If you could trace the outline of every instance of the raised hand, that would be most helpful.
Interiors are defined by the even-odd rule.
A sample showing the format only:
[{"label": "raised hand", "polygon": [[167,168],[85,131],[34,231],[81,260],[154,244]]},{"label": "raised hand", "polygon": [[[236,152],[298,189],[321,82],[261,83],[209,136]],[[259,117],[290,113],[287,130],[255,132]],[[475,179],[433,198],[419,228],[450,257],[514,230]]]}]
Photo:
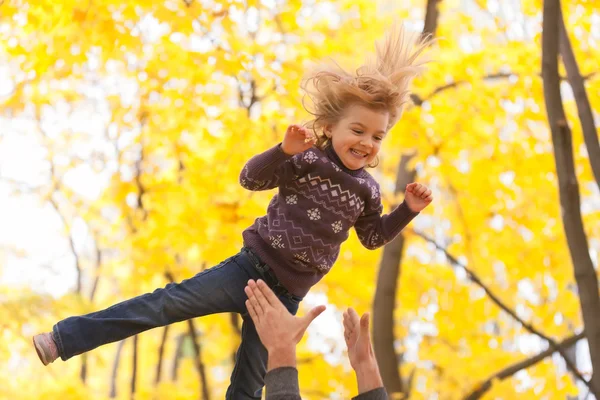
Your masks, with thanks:
[{"label": "raised hand", "polygon": [[419,212],[429,205],[433,200],[432,191],[426,186],[422,184],[413,182],[407,185],[405,195],[405,201],[412,212]]},{"label": "raised hand", "polygon": [[255,325],[258,334],[265,348],[270,352],[274,350],[295,346],[301,339],[310,323],[320,314],[325,310],[325,306],[319,306],[312,309],[303,317],[296,317],[291,314],[268,286],[261,280],[255,281],[250,279],[245,289],[248,299],[245,303],[249,313]]},{"label": "raised hand", "polygon": [[365,313],[360,320],[358,315],[354,309],[350,307],[343,314],[344,335],[348,351],[348,355],[351,366],[356,370],[364,363],[373,360],[375,356],[371,345],[369,329],[369,314]]},{"label": "raised hand", "polygon": [[317,139],[312,131],[300,125],[290,125],[287,129],[281,147],[284,153],[290,155],[294,155],[303,152],[312,147],[316,143]]},{"label": "raised hand", "polygon": [[359,393],[362,394],[374,389],[383,387],[382,381],[371,342],[369,330],[369,314],[365,313],[360,319],[354,308],[349,308],[343,313],[344,335],[348,351],[348,356],[350,363],[356,374]]}]

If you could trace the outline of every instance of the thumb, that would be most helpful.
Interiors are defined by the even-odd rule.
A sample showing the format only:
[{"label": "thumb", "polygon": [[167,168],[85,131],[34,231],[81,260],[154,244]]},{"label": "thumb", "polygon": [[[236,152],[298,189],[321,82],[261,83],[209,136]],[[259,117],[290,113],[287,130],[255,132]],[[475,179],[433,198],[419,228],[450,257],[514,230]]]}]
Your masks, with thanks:
[{"label": "thumb", "polygon": [[311,324],[313,320],[323,312],[326,308],[323,304],[319,306],[315,307],[308,312],[302,319],[304,324],[305,329]]}]

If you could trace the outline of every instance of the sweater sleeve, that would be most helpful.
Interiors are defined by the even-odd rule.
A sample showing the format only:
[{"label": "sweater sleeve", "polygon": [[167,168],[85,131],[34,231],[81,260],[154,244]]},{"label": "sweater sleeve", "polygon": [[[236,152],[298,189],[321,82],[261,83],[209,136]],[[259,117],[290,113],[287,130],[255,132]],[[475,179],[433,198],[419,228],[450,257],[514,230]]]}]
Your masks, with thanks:
[{"label": "sweater sleeve", "polygon": [[366,203],[364,211],[355,223],[355,229],[361,243],[367,248],[373,250],[378,248],[386,244],[392,240],[419,214],[411,211],[405,201],[389,214],[382,215],[383,206],[381,202],[381,198],[378,184],[374,181],[371,182],[371,194],[370,198]]},{"label": "sweater sleeve", "polygon": [[302,169],[306,166],[305,157],[306,152],[297,154],[293,156],[285,154],[281,148],[281,143],[263,152],[254,156],[244,166],[240,174],[239,180],[242,187],[252,191],[259,191],[271,189],[279,186],[296,178],[302,173]]},{"label": "sweater sleeve", "polygon": [[388,396],[386,391],[384,387],[380,388],[374,389],[373,390],[360,394],[357,396],[352,398],[352,400],[387,400]]},{"label": "sweater sleeve", "polygon": [[302,400],[299,393],[298,376],[298,372],[296,368],[292,367],[281,367],[268,371],[265,377],[266,400]]}]

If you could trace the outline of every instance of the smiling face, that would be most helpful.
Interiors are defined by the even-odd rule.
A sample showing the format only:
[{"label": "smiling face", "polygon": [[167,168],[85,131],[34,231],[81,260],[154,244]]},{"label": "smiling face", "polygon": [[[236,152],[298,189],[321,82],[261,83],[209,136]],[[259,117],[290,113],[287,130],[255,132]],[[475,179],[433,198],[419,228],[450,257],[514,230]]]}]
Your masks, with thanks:
[{"label": "smiling face", "polygon": [[332,145],[335,152],[348,169],[355,170],[362,168],[372,163],[375,159],[380,149],[381,143],[386,134],[389,120],[389,113],[386,111],[376,111],[360,105],[354,105],[347,108],[343,117],[336,123],[325,127],[325,132],[327,136],[331,138]]}]

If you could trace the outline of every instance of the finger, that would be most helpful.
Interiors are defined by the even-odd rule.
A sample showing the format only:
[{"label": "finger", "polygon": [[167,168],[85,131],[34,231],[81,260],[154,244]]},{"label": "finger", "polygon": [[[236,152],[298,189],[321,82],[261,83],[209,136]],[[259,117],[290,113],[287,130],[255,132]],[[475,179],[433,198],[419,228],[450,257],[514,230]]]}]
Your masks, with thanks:
[{"label": "finger", "polygon": [[259,291],[266,304],[273,306],[271,307],[276,307],[280,306],[284,307],[282,303],[264,281],[259,279],[257,283]]},{"label": "finger", "polygon": [[250,300],[246,300],[245,304],[246,304],[247,309],[250,316],[255,325],[257,325],[260,323],[260,319],[251,301]]},{"label": "finger", "polygon": [[423,194],[422,198],[423,197],[424,198],[432,195],[432,192],[428,187]]},{"label": "finger", "polygon": [[344,311],[343,316],[343,324],[345,332],[349,332],[351,331],[353,326],[347,311]]},{"label": "finger", "polygon": [[431,203],[433,199],[433,197],[434,196],[430,195],[426,197],[425,200],[426,202]]},{"label": "finger", "polygon": [[357,327],[359,324],[359,317],[356,311],[351,307],[348,310],[350,320],[353,327]]},{"label": "finger", "polygon": [[365,346],[366,348],[371,349],[372,344],[371,343],[370,333],[369,326],[369,321],[370,317],[369,313],[365,313],[362,317],[360,323],[360,328],[359,341],[361,342],[361,346]]},{"label": "finger", "polygon": [[304,330],[313,322],[315,318],[319,316],[326,308],[326,306],[322,305],[321,305],[311,309],[308,314],[305,315],[302,319],[304,323]]},{"label": "finger", "polygon": [[406,187],[406,191],[411,192],[413,192],[414,189],[417,184],[417,183],[412,182],[414,183],[409,183]]},{"label": "finger", "polygon": [[369,327],[370,315],[367,311],[361,318],[360,321],[360,325],[361,337],[364,333],[364,335],[369,336]]},{"label": "finger", "polygon": [[250,280],[245,290],[248,295],[249,292],[248,298],[254,307],[258,315],[261,316],[266,313],[268,303],[266,307],[260,300],[259,297],[261,293],[260,292],[255,282]]},{"label": "finger", "polygon": [[[260,284],[261,280],[260,279],[252,289],[257,302],[260,306],[262,308],[266,311],[267,309],[272,307],[269,301],[265,296],[265,291],[263,288]],[[270,288],[267,287],[267,288],[270,292]]]}]

